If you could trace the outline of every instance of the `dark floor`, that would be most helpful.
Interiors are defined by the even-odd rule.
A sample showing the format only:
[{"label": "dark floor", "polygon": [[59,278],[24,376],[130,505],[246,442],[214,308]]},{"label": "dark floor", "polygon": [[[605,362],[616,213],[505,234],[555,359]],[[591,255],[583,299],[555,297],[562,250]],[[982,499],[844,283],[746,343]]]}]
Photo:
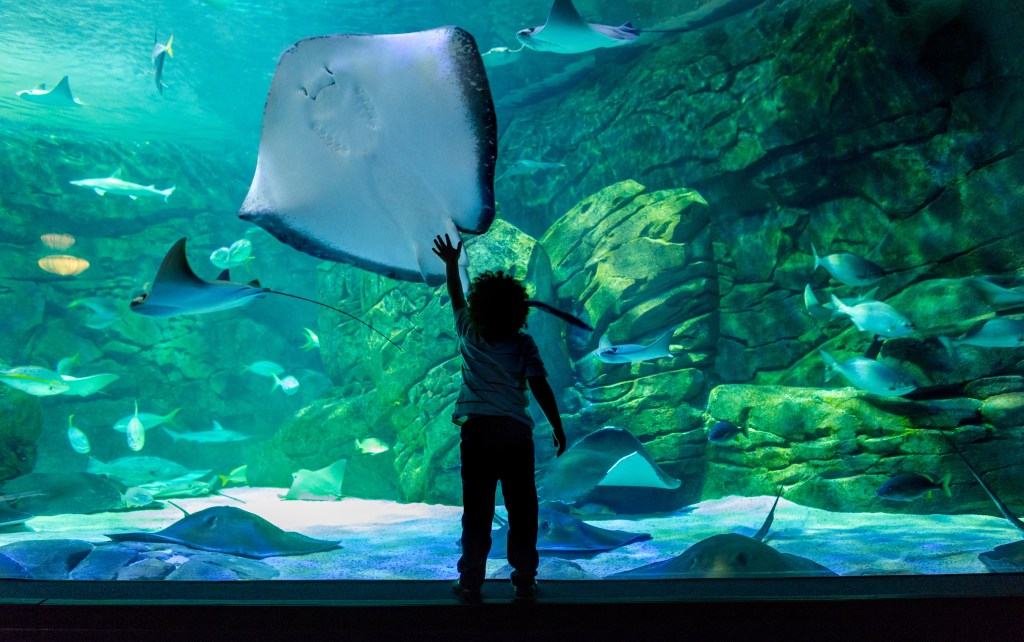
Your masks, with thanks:
[{"label": "dark floor", "polygon": [[557,639],[572,642],[705,639],[764,640],[981,639],[1024,640],[1024,575],[964,575],[956,576],[904,576],[789,579],[543,582],[536,604],[513,604],[507,582],[487,582],[481,605],[460,605],[451,594],[448,581],[381,582],[373,581],[155,582],[88,582],[0,581],[0,640],[52,639],[115,640],[164,639],[194,640],[341,639],[468,640]]}]

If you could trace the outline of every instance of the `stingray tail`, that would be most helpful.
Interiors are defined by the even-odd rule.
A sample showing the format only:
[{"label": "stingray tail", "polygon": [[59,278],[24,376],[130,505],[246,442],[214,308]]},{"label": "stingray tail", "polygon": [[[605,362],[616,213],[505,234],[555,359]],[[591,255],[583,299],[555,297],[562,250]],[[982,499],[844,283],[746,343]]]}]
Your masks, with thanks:
[{"label": "stingray tail", "polygon": [[400,350],[405,351],[398,345],[380,331],[368,323],[349,313],[334,307],[318,301],[300,296],[270,289],[265,289],[266,292],[280,295],[312,303],[332,310],[349,317],[368,328],[380,336]]},{"label": "stingray tail", "polygon": [[570,324],[581,328],[590,331],[594,330],[591,326],[576,316],[558,309],[548,304],[533,300],[529,300],[525,303],[530,307],[534,307],[559,318]]},{"label": "stingray tail", "polygon": [[[1009,523],[1024,533],[1024,524],[994,493],[982,479],[964,455],[955,444],[951,438],[944,432],[940,431],[949,446],[960,458],[973,476]],[[944,490],[948,490],[948,480],[944,480]]]}]

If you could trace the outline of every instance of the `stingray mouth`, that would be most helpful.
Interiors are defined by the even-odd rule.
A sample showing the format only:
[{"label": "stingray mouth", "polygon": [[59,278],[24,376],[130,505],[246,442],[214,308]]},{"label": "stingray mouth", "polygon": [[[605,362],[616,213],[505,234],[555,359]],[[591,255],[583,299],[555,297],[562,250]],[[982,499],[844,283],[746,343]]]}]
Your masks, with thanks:
[{"label": "stingray mouth", "polygon": [[536,29],[535,27],[533,28],[529,28],[520,30],[516,34],[517,39],[521,40],[525,39],[529,39],[533,34]]},{"label": "stingray mouth", "polygon": [[134,298],[130,303],[130,307],[135,307],[145,302],[149,295],[149,293],[142,293]]}]

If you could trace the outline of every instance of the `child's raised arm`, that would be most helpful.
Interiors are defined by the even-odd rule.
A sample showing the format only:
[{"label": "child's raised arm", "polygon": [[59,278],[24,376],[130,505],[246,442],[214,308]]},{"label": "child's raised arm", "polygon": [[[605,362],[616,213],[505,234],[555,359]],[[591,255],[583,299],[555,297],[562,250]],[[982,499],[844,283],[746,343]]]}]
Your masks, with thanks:
[{"label": "child's raised arm", "polygon": [[436,236],[432,250],[446,265],[446,281],[448,293],[451,299],[454,311],[458,311],[467,306],[459,271],[459,260],[463,245],[460,239],[458,246],[452,246],[449,235],[445,233],[443,241],[440,235]]}]

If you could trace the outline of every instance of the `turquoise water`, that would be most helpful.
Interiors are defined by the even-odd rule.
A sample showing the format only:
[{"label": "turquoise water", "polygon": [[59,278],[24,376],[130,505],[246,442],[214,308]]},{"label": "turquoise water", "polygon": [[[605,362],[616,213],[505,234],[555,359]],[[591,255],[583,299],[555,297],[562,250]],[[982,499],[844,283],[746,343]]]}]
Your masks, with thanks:
[{"label": "turquoise water", "polygon": [[[441,228],[376,243],[354,266],[303,253],[238,215],[256,171],[267,96],[281,54],[299,39],[332,34],[402,34],[456,23],[475,37],[494,102],[497,158],[485,173],[460,172],[494,191],[498,217],[484,235],[466,235],[469,275],[502,268],[525,280],[532,296],[580,317],[595,329],[589,333],[535,311],[527,328],[540,347],[572,447],[556,461],[542,412],[534,405],[539,493],[550,511],[542,538],[548,577],[602,578],[707,547],[703,574],[947,573],[1020,570],[1019,537],[1024,467],[1024,298],[1020,245],[1023,15],[1014,3],[756,2],[577,2],[588,21],[641,28],[635,42],[566,55],[517,48],[516,31],[543,24],[550,6],[488,3],[205,2],[26,2],[0,8],[0,306],[0,477],[9,514],[0,513],[0,544],[47,542],[78,563],[92,550],[118,550],[122,561],[71,578],[162,578],[198,555],[189,543],[224,556],[207,562],[242,578],[331,578],[436,578],[453,573],[460,501],[458,430],[450,420],[461,375],[445,289],[381,274]],[[323,229],[354,237],[383,224],[372,199],[352,210],[365,185],[390,185],[382,201],[423,180],[397,208],[408,220],[424,219],[446,189],[461,199],[477,192],[444,182],[458,158],[430,156],[433,146],[465,135],[461,121],[430,112],[442,89],[373,99],[425,143],[392,140],[377,156],[402,148],[387,171],[412,178],[391,183],[362,175],[329,197],[315,191],[335,179],[310,180],[324,157],[299,155],[309,165],[283,184],[296,201],[328,202]],[[202,314],[164,318],[139,315],[129,303],[153,288],[163,258],[182,237],[190,269],[210,282],[226,267],[243,294],[262,294],[250,283],[318,301],[344,313],[272,294]],[[106,536],[162,530],[181,518],[186,513],[227,505],[343,549],[299,550],[280,539],[258,555],[235,532],[199,527],[162,554],[162,569],[127,571],[141,556]],[[373,109],[313,123],[340,155]],[[66,76],[79,105],[47,106],[17,95]],[[571,519],[649,537],[604,548],[567,522]],[[745,535],[741,548],[766,565],[753,570],[728,565],[736,550],[705,543],[715,533]],[[753,538],[782,488],[768,545],[813,563],[788,565]],[[174,40],[158,91],[151,60],[155,42]],[[134,199],[93,182],[116,176],[135,185]],[[35,577],[48,577],[18,549],[0,550]],[[265,558],[276,574],[232,558]],[[186,577],[226,579],[203,565]],[[494,554],[489,572],[502,575],[502,555]],[[398,73],[384,87],[413,85]]]}]

